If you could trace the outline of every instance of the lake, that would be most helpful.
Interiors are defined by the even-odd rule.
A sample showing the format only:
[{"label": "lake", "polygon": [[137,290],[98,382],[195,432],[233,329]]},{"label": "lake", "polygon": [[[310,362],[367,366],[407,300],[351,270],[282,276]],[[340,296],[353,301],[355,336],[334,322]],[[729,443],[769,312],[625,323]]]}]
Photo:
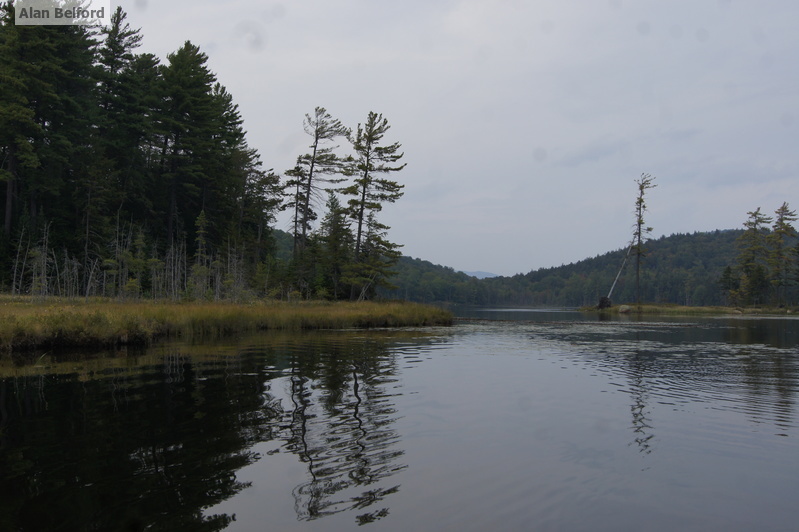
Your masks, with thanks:
[{"label": "lake", "polygon": [[4,358],[0,365],[0,530],[185,530],[189,531],[332,530],[551,530],[556,531],[795,530],[799,519],[799,414],[799,321],[791,317],[603,318],[571,311],[465,310],[453,327],[413,329],[260,334],[219,342],[163,343],[145,350],[94,354],[40,354],[30,365]]}]

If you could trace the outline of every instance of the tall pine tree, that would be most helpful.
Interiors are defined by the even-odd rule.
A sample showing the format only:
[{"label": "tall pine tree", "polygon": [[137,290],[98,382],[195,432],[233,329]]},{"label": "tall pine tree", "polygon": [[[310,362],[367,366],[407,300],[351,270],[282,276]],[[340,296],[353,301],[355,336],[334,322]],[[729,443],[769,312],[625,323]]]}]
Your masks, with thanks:
[{"label": "tall pine tree", "polygon": [[766,263],[767,257],[767,245],[766,236],[769,230],[768,225],[772,222],[771,218],[762,213],[759,206],[755,211],[748,212],[748,219],[744,222],[745,232],[738,238],[739,254],[738,258],[739,284],[739,291],[734,295],[745,305],[759,304],[763,302],[769,285],[768,280],[768,271]]},{"label": "tall pine tree", "polygon": [[[353,184],[342,189],[342,193],[351,197],[347,203],[348,213],[355,225],[354,271],[351,279],[355,280],[351,294],[352,299],[363,296],[363,286],[374,283],[376,269],[368,265],[367,257],[373,257],[375,253],[389,252],[383,256],[390,261],[394,255],[390,250],[389,242],[384,238],[385,232],[390,228],[378,222],[377,215],[386,203],[393,203],[402,197],[404,186],[383,176],[402,170],[407,164],[398,164],[404,154],[400,152],[401,144],[397,142],[386,145],[381,144],[383,138],[390,128],[387,120],[380,114],[370,112],[365,123],[358,125],[355,137],[351,139],[355,155],[350,171],[353,176]],[[367,235],[379,236],[380,246],[365,246]]]},{"label": "tall pine tree", "polygon": [[772,230],[765,238],[768,245],[768,264],[771,274],[771,283],[774,287],[776,304],[779,306],[785,304],[785,290],[793,280],[791,275],[793,267],[796,262],[796,249],[789,244],[798,236],[796,230],[791,223],[797,220],[796,211],[791,210],[785,201],[775,212]]}]

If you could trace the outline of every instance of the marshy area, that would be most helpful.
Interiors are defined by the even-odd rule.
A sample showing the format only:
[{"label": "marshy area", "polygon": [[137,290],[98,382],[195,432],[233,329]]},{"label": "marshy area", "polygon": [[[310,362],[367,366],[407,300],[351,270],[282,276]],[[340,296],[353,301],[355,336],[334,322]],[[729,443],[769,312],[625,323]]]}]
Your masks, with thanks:
[{"label": "marshy area", "polygon": [[129,302],[99,299],[38,298],[2,296],[0,300],[0,352],[14,352],[47,348],[102,348],[126,345],[147,345],[160,338],[212,338],[253,331],[402,327],[452,324],[452,314],[440,308],[408,302],[335,302],[313,301],[291,302],[265,301],[247,304],[208,302]]}]

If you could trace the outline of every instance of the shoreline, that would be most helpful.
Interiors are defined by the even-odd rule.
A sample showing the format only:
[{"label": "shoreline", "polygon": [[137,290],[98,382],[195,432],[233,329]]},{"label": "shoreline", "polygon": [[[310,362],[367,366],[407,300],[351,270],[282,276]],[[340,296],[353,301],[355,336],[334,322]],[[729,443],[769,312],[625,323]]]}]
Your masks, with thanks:
[{"label": "shoreline", "polygon": [[602,314],[618,314],[633,315],[637,314],[654,315],[715,315],[719,316],[758,315],[773,316],[792,315],[797,313],[797,309],[788,307],[783,308],[773,307],[734,307],[712,306],[691,306],[672,304],[645,304],[637,305],[633,303],[616,305],[600,310],[594,306],[588,307],[582,307],[578,310],[585,312],[594,312]]},{"label": "shoreline", "polygon": [[0,352],[17,352],[48,348],[111,348],[121,346],[145,346],[163,338],[217,338],[242,333],[271,330],[285,331],[416,327],[453,324],[453,314],[438,307],[402,301],[374,302],[336,302],[314,301],[290,302],[269,301],[250,303],[142,301],[127,302],[107,300],[72,300],[51,298],[39,300],[27,297],[0,296]]}]

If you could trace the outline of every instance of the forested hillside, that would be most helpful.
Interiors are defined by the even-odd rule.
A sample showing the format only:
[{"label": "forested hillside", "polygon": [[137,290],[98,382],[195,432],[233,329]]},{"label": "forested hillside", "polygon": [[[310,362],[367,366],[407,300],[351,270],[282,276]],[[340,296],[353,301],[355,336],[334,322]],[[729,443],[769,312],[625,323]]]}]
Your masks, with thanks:
[{"label": "forested hillside", "polygon": [[[628,251],[624,248],[568,265],[541,269],[520,275],[479,280],[447,267],[437,266],[425,261],[403,257],[394,268],[399,272],[391,281],[399,287],[385,295],[425,302],[443,301],[462,304],[544,306],[554,307],[596,305],[600,297],[607,295]],[[719,283],[725,268],[735,263],[738,255],[737,239],[743,234],[742,230],[720,230],[715,232],[670,235],[646,243],[647,254],[643,261],[641,284],[643,301],[697,305],[726,304],[726,296]],[[634,269],[629,260],[613,293],[612,300],[616,302],[634,302]]]}]

